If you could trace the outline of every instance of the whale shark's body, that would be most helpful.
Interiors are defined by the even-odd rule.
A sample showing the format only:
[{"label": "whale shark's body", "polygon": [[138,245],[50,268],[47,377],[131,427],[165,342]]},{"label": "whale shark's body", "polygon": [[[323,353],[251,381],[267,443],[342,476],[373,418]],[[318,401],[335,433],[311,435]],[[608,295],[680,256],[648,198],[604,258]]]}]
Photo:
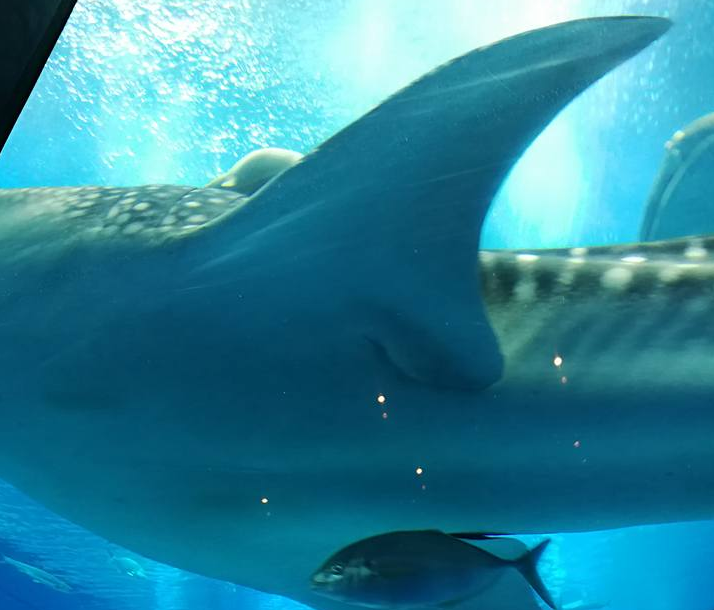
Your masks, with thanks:
[{"label": "whale shark's body", "polygon": [[615,18],[578,21],[532,32],[468,54],[423,77],[332,138],[248,198],[227,189],[162,186],[0,190],[0,410],[0,475],[59,513],[136,552],[193,571],[297,599],[324,609],[336,607],[309,592],[309,576],[321,559],[354,540],[389,530],[435,528],[447,531],[545,531],[582,530],[649,522],[709,518],[714,497],[712,294],[711,238],[577,250],[478,252],[478,232],[493,195],[517,157],[557,111],[586,86],[663,33],[668,23],[657,19]]}]

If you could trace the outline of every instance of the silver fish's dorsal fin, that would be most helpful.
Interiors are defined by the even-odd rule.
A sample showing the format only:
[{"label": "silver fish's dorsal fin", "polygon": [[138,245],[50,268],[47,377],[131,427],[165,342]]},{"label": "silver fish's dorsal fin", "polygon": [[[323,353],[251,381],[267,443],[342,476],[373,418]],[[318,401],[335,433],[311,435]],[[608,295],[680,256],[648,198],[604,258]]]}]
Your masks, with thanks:
[{"label": "silver fish's dorsal fin", "polygon": [[470,391],[488,386],[501,376],[502,361],[496,341],[483,310],[475,269],[481,226],[495,192],[519,156],[562,107],[607,72],[658,38],[671,24],[659,18],[612,17],[574,21],[532,31],[471,52],[425,75],[325,142],[252,198],[233,218],[222,218],[223,239],[215,231],[206,247],[213,255],[206,268],[213,266],[222,278],[228,273],[225,263],[238,256],[246,263],[261,256],[281,256],[285,274],[295,275],[291,265],[310,265],[320,291],[311,294],[305,286],[284,289],[286,298],[300,301],[345,298],[345,307],[356,306],[367,316],[357,333],[369,341],[399,374],[422,383]]},{"label": "silver fish's dorsal fin", "polygon": [[644,241],[673,238],[706,233],[714,233],[714,182],[710,179],[714,171],[714,112],[698,119],[683,129],[677,131],[665,145],[665,156],[651,190],[645,209],[645,213],[640,230],[640,238]]}]

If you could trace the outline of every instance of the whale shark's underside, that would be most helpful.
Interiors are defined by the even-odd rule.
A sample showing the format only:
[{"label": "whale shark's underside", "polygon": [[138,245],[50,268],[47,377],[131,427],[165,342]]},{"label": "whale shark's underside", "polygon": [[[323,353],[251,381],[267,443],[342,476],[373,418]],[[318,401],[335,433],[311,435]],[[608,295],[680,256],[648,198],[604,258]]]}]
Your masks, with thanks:
[{"label": "whale shark's underside", "polygon": [[334,550],[368,535],[398,529],[527,532],[578,530],[711,517],[714,498],[713,346],[714,238],[705,237],[588,249],[478,252],[479,231],[493,195],[520,154],[560,109],[591,83],[660,36],[670,24],[655,18],[597,18],[536,30],[467,54],[427,74],[321,145],[248,198],[227,189],[168,186],[15,189],[0,191],[0,475],[55,511],[119,544],[165,563],[331,609],[336,604],[311,595],[308,576]]}]

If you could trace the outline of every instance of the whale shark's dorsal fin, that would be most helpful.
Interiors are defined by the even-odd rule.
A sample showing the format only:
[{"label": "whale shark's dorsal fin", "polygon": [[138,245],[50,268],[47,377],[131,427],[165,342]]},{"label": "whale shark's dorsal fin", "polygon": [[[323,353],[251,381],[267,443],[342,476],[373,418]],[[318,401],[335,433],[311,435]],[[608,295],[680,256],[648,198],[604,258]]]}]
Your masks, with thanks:
[{"label": "whale shark's dorsal fin", "polygon": [[503,360],[481,302],[476,270],[480,228],[493,196],[518,157],[560,109],[594,81],[659,37],[671,23],[659,18],[613,17],[572,21],[522,34],[471,52],[444,65],[414,82],[332,137],[257,193],[246,206],[221,220],[222,231],[211,231],[212,257],[204,269],[215,267],[226,271],[222,264],[237,257],[259,261],[281,256],[281,273],[290,279],[295,265],[309,265],[315,280],[315,291],[306,285],[291,288],[289,279],[283,281],[285,298],[298,303],[329,299],[359,305],[360,315],[370,315],[368,320],[353,318],[346,324],[363,326],[356,330],[401,374],[419,382],[459,390],[482,389],[500,378]]},{"label": "whale shark's dorsal fin", "polygon": [[0,35],[3,41],[0,63],[0,149],[1,151],[24,106],[52,50],[74,7],[76,0],[38,0],[20,2],[4,3],[0,8]]}]

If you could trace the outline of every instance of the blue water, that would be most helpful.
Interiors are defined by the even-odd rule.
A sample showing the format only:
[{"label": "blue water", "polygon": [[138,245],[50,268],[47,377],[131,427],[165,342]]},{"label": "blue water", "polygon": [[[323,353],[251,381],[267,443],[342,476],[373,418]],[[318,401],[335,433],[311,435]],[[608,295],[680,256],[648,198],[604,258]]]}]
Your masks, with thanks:
[{"label": "blue water", "polygon": [[[281,146],[305,152],[421,73],[471,48],[523,30],[575,17],[628,13],[664,15],[674,18],[676,26],[663,40],[595,85],[560,115],[521,160],[501,192],[484,231],[484,246],[501,247],[606,243],[635,239],[644,201],[662,155],[662,144],[677,129],[714,108],[713,46],[714,3],[685,0],[595,1],[467,0],[205,0],[198,9],[194,0],[81,0],[0,160],[0,186],[169,183],[203,185],[256,146]],[[170,610],[285,607],[297,604],[230,585],[205,579],[132,555],[51,514],[9,486],[0,483],[0,553],[47,570],[71,585],[73,593],[62,593],[37,583],[7,564],[0,564],[0,610],[33,609]],[[711,610],[714,606],[714,523],[691,523],[592,533],[556,535],[542,565],[546,580],[562,603],[608,602],[613,610]],[[148,578],[131,577],[112,566],[107,550],[139,560]]]}]

